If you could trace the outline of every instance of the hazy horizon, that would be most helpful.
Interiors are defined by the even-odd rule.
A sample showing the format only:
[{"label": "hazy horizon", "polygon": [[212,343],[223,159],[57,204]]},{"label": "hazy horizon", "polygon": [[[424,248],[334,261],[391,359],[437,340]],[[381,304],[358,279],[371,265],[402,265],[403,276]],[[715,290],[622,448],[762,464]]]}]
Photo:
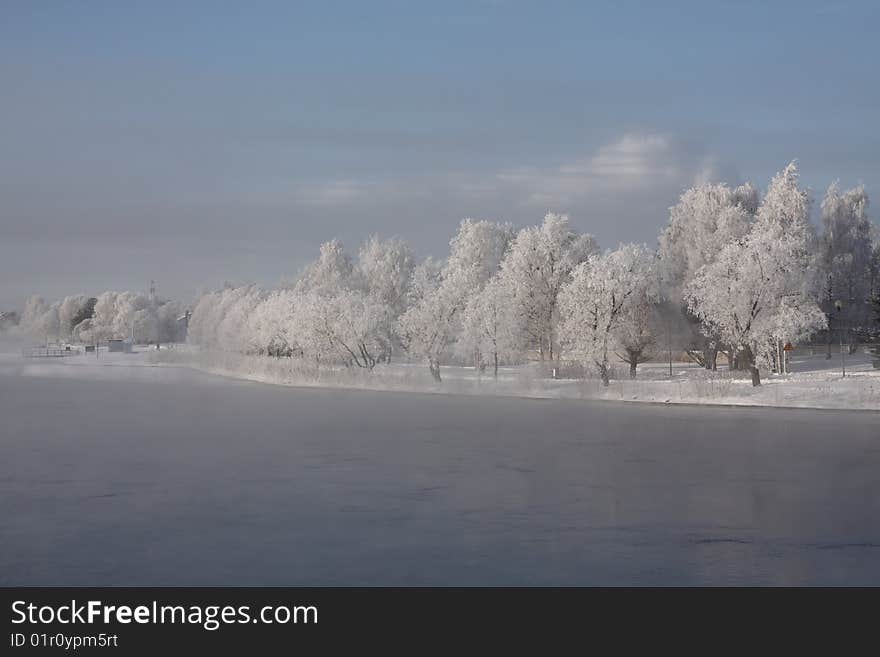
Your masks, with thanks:
[{"label": "hazy horizon", "polygon": [[462,217],[502,219],[518,226],[537,223],[547,210],[568,213],[577,229],[594,234],[604,248],[630,240],[653,244],[681,190],[700,181],[752,182],[764,190],[773,174],[795,157],[816,202],[835,178],[846,188],[862,183],[872,196],[880,173],[880,138],[866,130],[880,113],[873,50],[880,8],[872,3],[678,3],[675,8],[630,3],[533,3],[487,0],[418,7],[410,3],[249,3],[247,7],[214,3],[127,5],[5,2],[0,34],[0,144],[0,309],[14,309],[32,292],[49,298],[114,289],[145,290],[153,278],[161,295],[187,300],[227,279],[273,285],[315,256],[319,243],[338,236],[352,252],[369,233],[406,238],[420,255],[443,255]]}]

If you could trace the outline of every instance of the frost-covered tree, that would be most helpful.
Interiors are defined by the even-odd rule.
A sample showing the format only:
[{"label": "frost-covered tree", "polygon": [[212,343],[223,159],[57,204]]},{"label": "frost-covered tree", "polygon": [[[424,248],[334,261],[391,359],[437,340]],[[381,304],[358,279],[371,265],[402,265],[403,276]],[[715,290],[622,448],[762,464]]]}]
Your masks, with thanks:
[{"label": "frost-covered tree", "polygon": [[406,244],[397,238],[383,242],[374,236],[363,245],[356,265],[337,240],[323,244],[318,260],[308,266],[294,288],[296,306],[293,316],[300,336],[299,341],[303,354],[318,362],[331,361],[372,369],[380,358],[387,360],[390,356],[395,339],[396,320],[405,307],[406,293],[413,271],[413,256]]},{"label": "frost-covered tree", "polygon": [[677,204],[671,208],[669,222],[659,238],[659,253],[663,267],[664,278],[680,295],[684,287],[701,267],[714,261],[721,247],[744,236],[748,230],[755,214],[754,205],[757,193],[754,187],[747,185],[733,189],[724,184],[704,184],[687,190],[682,193]]},{"label": "frost-covered tree", "polygon": [[256,352],[260,349],[250,329],[250,318],[265,297],[265,292],[255,285],[235,286],[228,285],[222,289],[202,295],[196,304],[189,322],[188,340],[204,348],[243,353]]},{"label": "frost-covered tree", "polygon": [[[821,206],[823,231],[819,241],[819,262],[821,282],[821,305],[829,321],[829,327],[839,331],[861,327],[869,321],[868,302],[872,296],[872,271],[874,254],[871,236],[872,225],[867,215],[868,195],[862,186],[841,193],[838,183],[833,183],[828,189]],[[828,347],[827,358],[831,356],[832,331],[828,331]],[[841,311],[836,311],[839,304]]]},{"label": "frost-covered tree", "polygon": [[746,236],[724,247],[715,261],[700,268],[684,292],[690,311],[702,321],[707,332],[717,335],[744,359],[751,372],[753,385],[760,385],[760,366],[770,366],[779,340],[795,340],[825,326],[825,317],[817,305],[810,275],[812,232],[809,222],[810,199],[808,192],[799,188],[797,166],[792,162],[785,170],[774,177],[758,212],[757,218]]},{"label": "frost-covered tree", "polygon": [[23,321],[32,337],[74,340],[89,343],[114,338],[130,338],[133,332],[139,342],[168,341],[174,339],[177,331],[177,318],[183,306],[175,302],[150,297],[134,292],[107,291],[95,298],[84,295],[70,295],[50,305],[38,297],[30,299],[26,306]]},{"label": "frost-covered tree", "polygon": [[653,355],[653,350],[657,342],[657,331],[660,289],[655,283],[637,291],[631,301],[625,305],[621,318],[614,332],[615,341],[618,347],[615,353],[618,358],[629,365],[630,378],[636,378],[638,365],[649,361]]},{"label": "frost-covered tree", "polygon": [[331,296],[310,292],[298,298],[293,320],[294,329],[305,356],[317,362],[336,362],[372,370],[377,361],[377,354],[381,347],[379,328],[383,318],[382,309],[363,295],[349,290],[342,290]]},{"label": "frost-covered tree", "polygon": [[304,294],[315,291],[321,294],[331,294],[350,285],[350,280],[354,271],[354,265],[352,259],[338,240],[334,239],[321,245],[318,259],[307,265],[294,286],[294,290],[299,294]]},{"label": "frost-covered tree", "polygon": [[278,358],[291,356],[300,349],[294,329],[294,315],[297,297],[292,290],[282,289],[269,293],[254,309],[248,321],[248,331],[254,343],[256,352]]},{"label": "frost-covered tree", "polygon": [[86,319],[92,316],[96,299],[91,299],[84,294],[68,296],[61,300],[58,311],[60,326],[64,338],[71,337],[76,326]]},{"label": "frost-covered tree", "polygon": [[408,296],[409,308],[398,320],[397,330],[407,351],[412,355],[426,359],[431,373],[435,380],[440,381],[440,358],[447,346],[452,329],[452,321],[458,308],[448,290],[442,290],[443,272],[443,265],[430,257],[415,268]]},{"label": "frost-covered tree", "polygon": [[128,338],[133,335],[137,339],[149,331],[148,323],[149,317],[145,311],[149,308],[149,299],[144,295],[128,291],[121,292],[113,291],[105,291],[97,297],[91,330],[93,338],[100,341],[112,338]]},{"label": "frost-covered tree", "polygon": [[579,234],[572,229],[568,216],[548,213],[540,226],[525,228],[517,234],[502,264],[502,276],[504,284],[509,286],[513,300],[516,318],[531,347],[539,353],[542,360],[557,358],[556,335],[558,316],[558,299],[561,289],[570,279],[573,269],[599,250],[596,242],[590,234]]},{"label": "frost-covered tree", "polygon": [[117,315],[117,299],[118,293],[114,291],[105,291],[97,296],[89,338],[97,342],[114,337],[114,329],[115,319]]},{"label": "frost-covered tree", "polygon": [[498,270],[506,252],[512,233],[510,225],[493,222],[466,219],[461,222],[457,235],[450,241],[450,256],[438,272],[433,262],[419,267],[414,274],[412,288],[409,295],[411,306],[398,320],[398,329],[406,348],[411,354],[425,359],[435,380],[440,382],[440,361],[460,326],[460,317],[466,304]]},{"label": "frost-covered tree", "polygon": [[254,286],[232,287],[203,295],[194,309],[189,332],[191,341],[207,348],[290,357],[303,357],[316,364],[335,363],[372,369],[380,358],[389,352],[394,320],[404,307],[412,270],[412,256],[405,244],[398,240],[381,241],[372,237],[361,251],[356,266],[338,241],[333,240],[322,245],[317,259],[306,267],[294,285],[268,294]]},{"label": "frost-covered tree", "polygon": [[20,326],[24,333],[35,340],[47,340],[51,338],[61,339],[61,332],[58,312],[60,304],[56,303],[51,305],[43,298],[35,295],[27,299],[21,315]]},{"label": "frost-covered tree", "polygon": [[465,306],[462,318],[462,330],[456,344],[461,354],[473,359],[476,365],[481,371],[490,363],[493,368],[493,374],[497,379],[499,362],[517,359],[521,352],[521,338],[514,314],[514,306],[510,288],[497,274],[485,285],[481,291],[471,298]]},{"label": "frost-covered tree", "polygon": [[450,242],[450,254],[443,269],[443,284],[449,287],[454,287],[453,293],[465,300],[480,289],[498,270],[513,238],[513,228],[508,224],[484,220],[478,221],[467,218],[461,222],[457,233]]},{"label": "frost-covered tree", "polygon": [[415,267],[415,257],[411,249],[403,240],[396,238],[381,240],[375,236],[371,236],[360,249],[356,270],[371,304],[375,305],[381,316],[377,329],[382,345],[382,359],[389,360],[395,345],[398,341],[396,330],[398,318],[406,311],[408,292]]},{"label": "frost-covered tree", "polygon": [[428,256],[415,267],[406,298],[408,308],[412,307],[416,305],[435,291],[440,286],[444,265],[443,261]]},{"label": "frost-covered tree", "polygon": [[593,255],[573,271],[571,282],[564,287],[560,299],[563,320],[560,332],[563,342],[576,357],[594,368],[606,387],[610,381],[610,356],[616,349],[631,350],[631,374],[642,357],[638,350],[643,349],[641,331],[648,331],[647,325],[641,329],[637,325],[644,317],[648,306],[659,298],[658,279],[654,254],[643,246],[631,244],[603,254]]},{"label": "frost-covered tree", "polygon": [[[722,247],[743,237],[754,219],[757,210],[759,196],[756,188],[748,183],[735,189],[723,184],[706,184],[688,189],[681,196],[678,203],[670,209],[670,219],[659,239],[659,255],[662,266],[660,271],[669,300],[686,305],[683,298],[684,289],[701,267],[714,261]],[[694,331],[690,337],[688,352],[692,358],[708,369],[714,369],[719,346],[718,337]]]}]

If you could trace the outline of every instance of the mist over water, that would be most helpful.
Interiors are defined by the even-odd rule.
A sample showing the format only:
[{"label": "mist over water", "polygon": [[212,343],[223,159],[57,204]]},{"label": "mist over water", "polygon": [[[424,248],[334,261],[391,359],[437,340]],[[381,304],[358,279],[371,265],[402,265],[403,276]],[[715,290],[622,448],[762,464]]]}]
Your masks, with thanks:
[{"label": "mist over water", "polygon": [[876,522],[880,492],[875,414],[825,411],[637,406],[607,403],[278,387],[220,378],[180,368],[102,368],[103,378],[56,374],[83,368],[31,363],[16,370],[0,368],[0,415],[5,419],[0,451],[0,584],[280,585],[285,584],[880,584],[880,528]]}]

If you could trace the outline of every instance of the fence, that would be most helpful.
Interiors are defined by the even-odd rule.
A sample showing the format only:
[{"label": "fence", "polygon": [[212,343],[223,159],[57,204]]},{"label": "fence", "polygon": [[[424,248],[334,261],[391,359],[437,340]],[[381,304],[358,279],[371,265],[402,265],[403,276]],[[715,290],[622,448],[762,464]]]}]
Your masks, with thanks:
[{"label": "fence", "polygon": [[63,357],[75,355],[78,353],[69,347],[61,347],[56,346],[52,347],[34,347],[24,348],[22,351],[22,355],[27,358],[42,358]]}]

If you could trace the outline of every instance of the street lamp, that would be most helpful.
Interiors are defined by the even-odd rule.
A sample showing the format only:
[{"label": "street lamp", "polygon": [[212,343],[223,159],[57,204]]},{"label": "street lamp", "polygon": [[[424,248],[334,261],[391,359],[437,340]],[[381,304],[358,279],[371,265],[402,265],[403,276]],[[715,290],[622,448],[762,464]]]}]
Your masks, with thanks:
[{"label": "street lamp", "polygon": [[835,307],[838,318],[838,329],[840,336],[840,347],[842,371],[842,377],[846,377],[845,362],[844,335],[843,328],[843,318],[841,312],[844,304],[839,300],[835,300]]}]

